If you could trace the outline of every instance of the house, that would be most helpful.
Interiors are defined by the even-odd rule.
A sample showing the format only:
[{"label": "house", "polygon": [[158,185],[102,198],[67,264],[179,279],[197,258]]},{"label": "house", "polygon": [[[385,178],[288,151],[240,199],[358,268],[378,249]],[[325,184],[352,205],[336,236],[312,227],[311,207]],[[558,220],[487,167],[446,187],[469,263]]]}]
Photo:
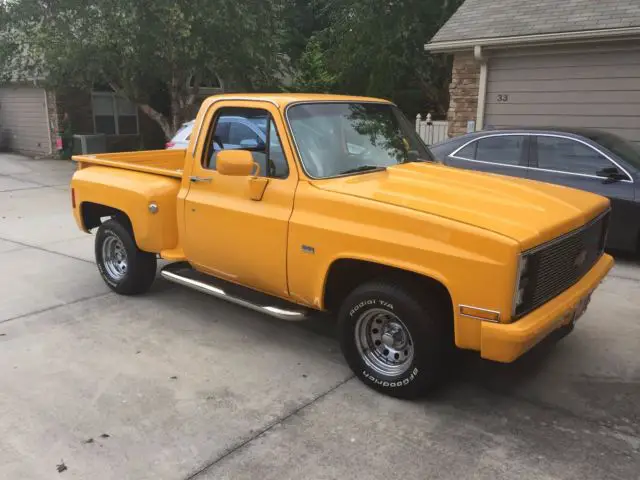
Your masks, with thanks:
[{"label": "house", "polygon": [[55,91],[47,89],[37,83],[8,84],[0,88],[0,133],[8,142],[8,147],[13,151],[34,156],[51,156],[57,152],[56,141],[63,112],[68,112],[74,134],[105,134],[106,150],[113,151],[125,148],[137,149],[143,140],[162,146],[162,133],[151,120],[140,114],[135,106],[111,92],[95,92],[76,90]]},{"label": "house", "polygon": [[428,52],[452,54],[454,60],[450,87],[449,136],[493,127],[520,126],[564,126],[596,128],[618,134],[634,142],[640,142],[640,0],[538,0],[527,2],[520,0],[466,0],[449,20],[425,46]]},{"label": "house", "polygon": [[[106,151],[115,151],[164,148],[165,139],[162,131],[156,123],[129,101],[108,90],[97,90],[89,91],[74,89],[49,90],[37,82],[32,81],[27,83],[17,83],[0,86],[0,146],[8,138],[8,147],[13,151],[33,156],[51,156],[57,153],[56,142],[63,113],[68,112],[74,135],[104,134]],[[222,92],[221,85],[217,82],[201,86],[193,110],[197,111],[198,104],[207,96]]]}]

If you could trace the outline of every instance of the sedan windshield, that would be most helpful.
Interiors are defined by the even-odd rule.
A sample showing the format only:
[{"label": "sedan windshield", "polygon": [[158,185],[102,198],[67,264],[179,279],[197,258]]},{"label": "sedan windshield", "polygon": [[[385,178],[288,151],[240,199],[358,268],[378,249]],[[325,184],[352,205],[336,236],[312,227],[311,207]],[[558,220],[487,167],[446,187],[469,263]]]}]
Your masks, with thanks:
[{"label": "sedan windshield", "polygon": [[433,157],[412,126],[395,106],[389,104],[367,103],[312,103],[294,105],[287,111],[287,117],[306,172],[313,178],[323,178],[374,171],[402,163],[422,161],[433,161]]}]

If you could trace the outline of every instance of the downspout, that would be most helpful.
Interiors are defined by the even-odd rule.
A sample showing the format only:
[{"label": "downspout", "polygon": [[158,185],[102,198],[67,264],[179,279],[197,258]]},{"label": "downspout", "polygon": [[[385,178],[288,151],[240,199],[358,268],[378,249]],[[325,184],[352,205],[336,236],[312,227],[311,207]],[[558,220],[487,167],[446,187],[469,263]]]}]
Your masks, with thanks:
[{"label": "downspout", "polygon": [[478,91],[478,98],[476,118],[476,131],[480,131],[484,129],[484,120],[486,99],[487,83],[487,75],[488,71],[487,66],[487,59],[483,54],[482,48],[479,44],[474,47],[474,58],[480,65],[480,71]]}]

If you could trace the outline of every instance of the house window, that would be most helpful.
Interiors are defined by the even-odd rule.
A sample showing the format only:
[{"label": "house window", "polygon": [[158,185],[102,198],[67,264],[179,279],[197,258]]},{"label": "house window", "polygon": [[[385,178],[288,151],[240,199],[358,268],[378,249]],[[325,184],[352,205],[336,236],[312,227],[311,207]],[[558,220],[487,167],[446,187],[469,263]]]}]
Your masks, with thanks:
[{"label": "house window", "polygon": [[125,98],[120,97],[114,93],[108,92],[92,92],[92,106],[94,121],[95,133],[101,133],[109,135],[117,135],[138,134],[139,132],[137,107]]}]

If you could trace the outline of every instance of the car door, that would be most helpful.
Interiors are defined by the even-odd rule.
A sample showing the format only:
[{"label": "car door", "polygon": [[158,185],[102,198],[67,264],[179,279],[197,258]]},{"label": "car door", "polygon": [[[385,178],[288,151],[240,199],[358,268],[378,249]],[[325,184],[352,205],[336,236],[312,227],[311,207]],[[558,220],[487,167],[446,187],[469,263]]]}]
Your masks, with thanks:
[{"label": "car door", "polygon": [[[633,203],[635,194],[633,180],[600,150],[581,139],[562,135],[541,134],[533,137],[533,152],[530,173],[532,179],[566,186],[591,192],[605,196],[611,200],[612,210],[607,246],[611,248],[630,249],[635,247],[636,238],[629,234],[627,224],[630,220],[625,214]],[[609,173],[615,170],[622,174],[619,180],[611,181]]]},{"label": "car door", "polygon": [[480,137],[462,146],[446,157],[445,163],[450,166],[510,176],[526,178],[528,173],[529,137],[523,134],[499,134]]},{"label": "car door", "polygon": [[[224,101],[219,103],[210,123],[212,127],[209,132],[202,132],[206,139],[198,144],[191,173],[191,183],[184,202],[185,236],[183,243],[186,256],[197,268],[210,274],[278,296],[287,296],[286,258],[288,223],[292,211],[294,194],[297,183],[297,173],[292,163],[292,153],[288,145],[283,145],[281,140],[284,127],[280,113],[275,106],[264,102],[252,107],[238,106],[234,102]],[[243,177],[223,175],[216,171],[216,156],[222,148],[238,148],[247,138],[236,137],[224,143],[221,133],[225,133],[226,125],[232,126],[229,117],[240,116],[247,120],[261,118],[266,120],[269,140],[261,144],[242,148],[251,151],[255,161],[260,167],[258,175],[268,181],[261,200],[252,199],[250,192],[251,177]],[[256,133],[248,128],[251,138],[255,139]]]}]

